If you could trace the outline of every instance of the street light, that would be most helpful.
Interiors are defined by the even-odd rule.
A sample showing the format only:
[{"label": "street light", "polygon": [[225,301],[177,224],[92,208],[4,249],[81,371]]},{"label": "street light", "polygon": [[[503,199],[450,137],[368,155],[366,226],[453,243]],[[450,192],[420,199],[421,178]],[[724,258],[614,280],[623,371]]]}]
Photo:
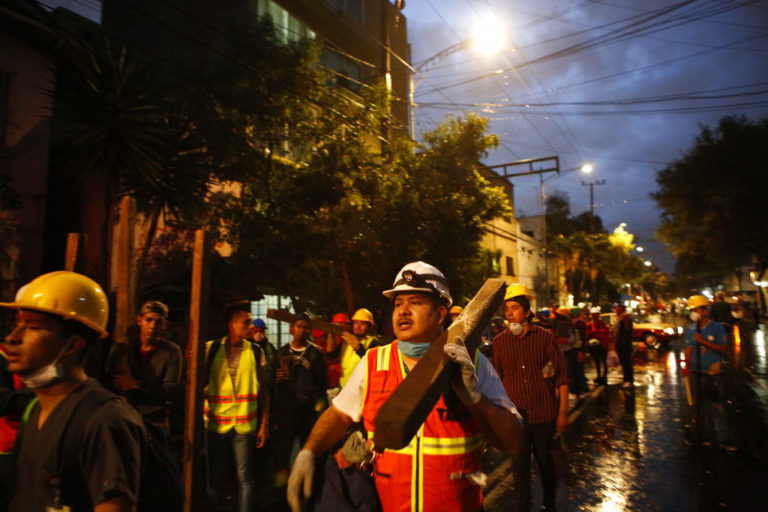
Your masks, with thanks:
[{"label": "street light", "polygon": [[650,267],[652,264],[653,263],[649,260],[645,260],[644,263],[644,264],[646,267]]},{"label": "street light", "polygon": [[473,28],[473,32],[472,43],[476,50],[483,55],[489,56],[494,54],[501,50],[504,45],[506,38],[505,32],[498,18],[490,14],[486,14],[483,18],[476,23]]},{"label": "street light", "polygon": [[645,249],[641,246],[637,246],[639,247],[636,247],[637,252],[638,252],[642,253],[644,250]]},{"label": "street light", "polygon": [[[423,61],[417,66],[411,68],[409,97],[410,111],[409,119],[411,138],[415,140],[415,90],[439,61],[471,45],[484,55],[489,56],[501,50],[506,40],[506,34],[499,18],[487,13],[473,28],[473,36],[441,50]],[[421,77],[415,82],[414,77],[417,73]]]}]

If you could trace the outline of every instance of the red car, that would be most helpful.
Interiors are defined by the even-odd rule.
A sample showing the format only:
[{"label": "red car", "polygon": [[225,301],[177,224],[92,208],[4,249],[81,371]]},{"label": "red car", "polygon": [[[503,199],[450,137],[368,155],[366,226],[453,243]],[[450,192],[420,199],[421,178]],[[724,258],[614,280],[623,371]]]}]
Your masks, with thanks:
[{"label": "red car", "polygon": [[[633,319],[633,341],[642,341],[648,348],[658,348],[660,345],[665,346],[672,340],[682,335],[683,331],[683,327],[668,323],[660,323],[638,322]],[[615,321],[615,315],[612,313],[601,313],[600,318],[613,328]]]}]

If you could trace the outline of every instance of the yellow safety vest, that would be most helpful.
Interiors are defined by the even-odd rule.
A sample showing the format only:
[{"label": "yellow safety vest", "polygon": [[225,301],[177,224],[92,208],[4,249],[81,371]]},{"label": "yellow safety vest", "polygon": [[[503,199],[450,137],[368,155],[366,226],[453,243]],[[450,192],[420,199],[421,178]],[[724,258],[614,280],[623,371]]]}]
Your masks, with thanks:
[{"label": "yellow safety vest", "polygon": [[342,354],[340,363],[341,367],[341,374],[339,380],[340,387],[344,387],[361,358],[357,354],[350,346],[345,343],[342,347]]},{"label": "yellow safety vest", "polygon": [[361,343],[367,351],[369,349],[371,344],[373,341],[378,340],[378,337],[373,335],[369,335],[360,340]]},{"label": "yellow safety vest", "polygon": [[[226,354],[225,337],[214,355],[208,352],[208,357],[213,357],[210,367],[209,377],[204,392],[204,427],[208,430],[219,433],[227,433],[233,428],[240,434],[247,434],[256,431],[258,422],[258,400],[259,384],[257,376],[258,364],[253,347],[251,342],[244,339],[234,385],[230,374]],[[209,352],[213,341],[208,341],[206,345]]]}]

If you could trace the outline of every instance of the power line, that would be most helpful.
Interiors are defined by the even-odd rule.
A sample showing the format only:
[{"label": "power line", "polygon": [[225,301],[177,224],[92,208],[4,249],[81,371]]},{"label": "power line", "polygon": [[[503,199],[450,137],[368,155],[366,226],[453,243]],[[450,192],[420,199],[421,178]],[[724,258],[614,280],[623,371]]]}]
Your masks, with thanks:
[{"label": "power line", "polygon": [[[640,22],[631,22],[627,26],[612,30],[608,33],[574,45],[567,47],[521,63],[517,65],[472,78],[458,81],[433,88],[433,91],[443,90],[485,79],[502,73],[544,62],[598,47],[602,45],[636,37],[643,35],[643,30],[653,29],[651,33],[675,27],[684,22],[679,22],[659,28],[658,24],[663,22],[657,22],[647,27],[640,27],[629,31],[625,29],[650,21],[654,18],[659,17],[673,10],[682,8],[699,0],[687,0],[669,7],[655,11]],[[701,16],[713,16],[746,5],[750,5],[761,0],[750,0],[749,2],[722,9],[716,12],[707,12]],[[690,23],[690,19],[683,23]],[[565,38],[570,36],[561,36]]]}]

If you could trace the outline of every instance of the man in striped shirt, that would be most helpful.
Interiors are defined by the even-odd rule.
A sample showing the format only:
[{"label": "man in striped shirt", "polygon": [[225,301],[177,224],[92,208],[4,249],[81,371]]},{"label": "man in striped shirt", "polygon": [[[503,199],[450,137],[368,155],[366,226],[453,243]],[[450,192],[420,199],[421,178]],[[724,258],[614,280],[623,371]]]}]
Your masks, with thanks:
[{"label": "man in striped shirt", "polygon": [[531,510],[530,466],[531,452],[536,459],[541,476],[544,494],[542,510],[555,511],[556,495],[556,478],[554,462],[551,452],[555,432],[563,432],[567,429],[568,395],[569,381],[564,357],[552,332],[537,326],[531,322],[530,302],[524,285],[516,283],[508,286],[505,296],[505,314],[509,324],[508,328],[495,337],[493,344],[493,363],[511,400],[515,403],[523,418],[523,445],[513,460],[515,510]]}]

